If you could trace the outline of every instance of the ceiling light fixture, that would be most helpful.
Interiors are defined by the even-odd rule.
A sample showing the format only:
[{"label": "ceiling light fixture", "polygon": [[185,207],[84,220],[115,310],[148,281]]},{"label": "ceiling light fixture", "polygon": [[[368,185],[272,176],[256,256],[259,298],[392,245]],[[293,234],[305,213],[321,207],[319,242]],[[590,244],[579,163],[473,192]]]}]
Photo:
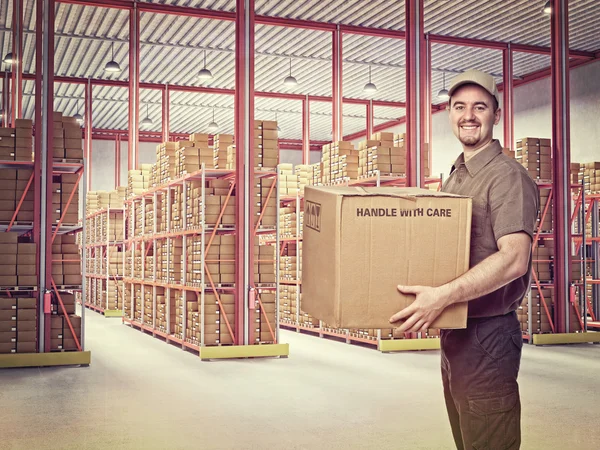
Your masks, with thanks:
[{"label": "ceiling light fixture", "polygon": [[3,58],[3,62],[7,64],[11,64],[14,62],[13,57],[13,56],[12,52],[10,52]]},{"label": "ceiling light fixture", "polygon": [[105,67],[105,71],[114,73],[121,72],[121,68],[119,64],[114,60],[114,41],[111,46],[112,52],[112,57],[110,61],[106,63]]},{"label": "ceiling light fixture", "polygon": [[542,10],[543,13],[549,15],[551,14],[552,10],[551,4],[550,0],[548,0],[545,4]]},{"label": "ceiling light fixture", "polygon": [[77,113],[72,117],[75,119],[76,119],[80,126],[83,124],[84,120],[83,116],[80,114],[79,113],[79,98],[77,101]]},{"label": "ceiling light fixture", "polygon": [[211,80],[213,77],[211,71],[206,68],[206,50],[204,50],[204,63],[203,67],[198,74],[198,79],[201,81]]},{"label": "ceiling light fixture", "polygon": [[208,131],[213,134],[219,129],[219,125],[215,122],[215,107],[213,107],[213,112],[212,121],[208,126]]},{"label": "ceiling light fixture", "polygon": [[298,85],[296,78],[292,76],[292,59],[290,56],[290,60],[289,75],[284,80],[284,85],[290,87],[294,87]]},{"label": "ceiling light fixture", "polygon": [[140,125],[145,126],[151,126],[153,123],[152,119],[149,116],[149,105],[147,102],[147,114],[145,118],[140,122]]},{"label": "ceiling light fixture", "polygon": [[377,88],[375,84],[371,82],[371,65],[369,65],[369,82],[364,86],[363,91],[368,94],[372,94],[376,92],[377,92]]},{"label": "ceiling light fixture", "polygon": [[448,91],[445,87],[445,72],[443,72],[443,88],[438,92],[437,97],[438,99],[443,100],[447,100],[450,98],[449,95]]}]

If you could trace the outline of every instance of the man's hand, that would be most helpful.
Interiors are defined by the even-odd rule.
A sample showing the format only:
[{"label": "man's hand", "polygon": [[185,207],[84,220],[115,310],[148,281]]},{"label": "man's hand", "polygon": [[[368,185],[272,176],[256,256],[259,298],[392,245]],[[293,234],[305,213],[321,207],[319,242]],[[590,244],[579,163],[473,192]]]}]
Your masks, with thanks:
[{"label": "man's hand", "polygon": [[399,285],[397,288],[402,294],[412,294],[416,296],[415,301],[409,306],[391,317],[389,322],[393,324],[401,320],[406,320],[403,324],[396,329],[400,332],[424,332],[430,327],[433,322],[449,304],[449,298],[443,294],[443,289],[423,286],[403,286]]}]

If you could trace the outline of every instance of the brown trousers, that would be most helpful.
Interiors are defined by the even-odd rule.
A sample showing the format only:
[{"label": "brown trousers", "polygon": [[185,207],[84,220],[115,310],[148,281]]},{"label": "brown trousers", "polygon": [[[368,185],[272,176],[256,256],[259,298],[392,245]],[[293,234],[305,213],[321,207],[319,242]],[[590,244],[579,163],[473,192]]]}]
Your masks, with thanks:
[{"label": "brown trousers", "polygon": [[466,329],[454,330],[442,330],[441,337],[442,359],[442,375],[446,405],[456,446],[460,450],[514,450],[520,448],[521,438],[520,421],[521,409],[517,379],[519,370],[523,340],[516,312],[489,318],[469,319]]}]

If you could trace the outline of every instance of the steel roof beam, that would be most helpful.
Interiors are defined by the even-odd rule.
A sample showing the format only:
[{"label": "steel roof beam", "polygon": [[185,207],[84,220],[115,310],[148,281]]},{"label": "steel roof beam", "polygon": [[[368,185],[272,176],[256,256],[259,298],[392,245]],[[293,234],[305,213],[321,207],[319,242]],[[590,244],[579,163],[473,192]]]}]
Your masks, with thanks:
[{"label": "steel roof beam", "polygon": [[[235,13],[198,8],[141,2],[137,2],[139,12],[145,12],[229,21],[235,21]],[[330,32],[336,31],[336,24],[330,23],[256,15],[256,24],[294,28],[299,28]],[[473,47],[502,50],[508,47],[508,43],[499,41],[429,34],[432,43]],[[392,30],[380,28],[345,25],[339,25],[343,34],[355,34],[386,38],[405,39],[405,33],[400,30]],[[101,2],[90,0],[57,0],[57,3],[75,4],[96,7],[127,9],[133,8],[134,2],[125,0],[105,0]],[[512,43],[512,51],[519,52],[550,55],[551,51],[549,47]],[[577,59],[592,59],[597,56],[593,52],[569,50],[570,57]]]}]

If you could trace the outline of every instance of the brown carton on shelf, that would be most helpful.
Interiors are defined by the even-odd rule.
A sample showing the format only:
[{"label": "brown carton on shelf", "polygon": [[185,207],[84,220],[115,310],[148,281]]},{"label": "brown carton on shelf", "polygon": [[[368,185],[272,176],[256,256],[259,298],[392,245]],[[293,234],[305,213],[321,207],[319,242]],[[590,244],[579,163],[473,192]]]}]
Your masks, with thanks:
[{"label": "brown carton on shelf", "polygon": [[[303,234],[303,311],[335,327],[344,328],[390,328],[389,317],[413,303],[414,297],[398,293],[397,285],[414,285],[439,286],[456,278],[469,269],[471,221],[471,198],[413,188],[389,188],[321,187],[306,186]],[[448,307],[432,325],[432,328],[466,328],[467,302]]]}]

